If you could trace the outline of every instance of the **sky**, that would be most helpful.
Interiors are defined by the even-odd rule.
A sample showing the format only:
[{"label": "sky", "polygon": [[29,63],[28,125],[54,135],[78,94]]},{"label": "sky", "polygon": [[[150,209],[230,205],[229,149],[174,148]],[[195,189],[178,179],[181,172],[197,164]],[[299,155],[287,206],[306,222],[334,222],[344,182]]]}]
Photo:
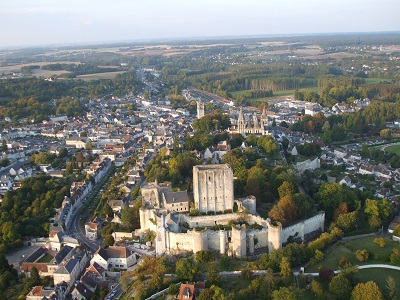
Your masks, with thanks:
[{"label": "sky", "polygon": [[327,33],[392,31],[400,31],[400,0],[394,0],[214,0],[0,0],[0,47],[83,44],[107,42],[135,41],[230,36]]}]

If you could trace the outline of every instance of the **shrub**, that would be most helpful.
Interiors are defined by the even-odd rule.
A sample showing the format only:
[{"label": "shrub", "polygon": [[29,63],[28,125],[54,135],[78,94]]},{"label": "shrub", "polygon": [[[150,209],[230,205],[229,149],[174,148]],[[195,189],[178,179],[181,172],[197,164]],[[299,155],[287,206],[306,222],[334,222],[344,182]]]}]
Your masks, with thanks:
[{"label": "shrub", "polygon": [[330,269],[325,269],[320,271],[319,272],[319,276],[322,280],[329,281],[333,278],[334,274],[334,271]]},{"label": "shrub", "polygon": [[364,262],[368,260],[369,256],[369,255],[368,251],[364,249],[365,250],[357,250],[355,253],[356,257],[360,262]]},{"label": "shrub", "polygon": [[400,267],[400,248],[395,248],[394,250],[393,248],[392,254],[390,256],[390,261],[392,264],[399,265]]},{"label": "shrub", "polygon": [[351,265],[351,263],[346,257],[342,257],[339,261],[338,265],[340,269],[341,268],[345,268],[347,266]]},{"label": "shrub", "polygon": [[381,237],[379,238],[375,238],[373,241],[374,243],[378,245],[382,248],[384,248],[386,246],[386,242],[385,238]]}]

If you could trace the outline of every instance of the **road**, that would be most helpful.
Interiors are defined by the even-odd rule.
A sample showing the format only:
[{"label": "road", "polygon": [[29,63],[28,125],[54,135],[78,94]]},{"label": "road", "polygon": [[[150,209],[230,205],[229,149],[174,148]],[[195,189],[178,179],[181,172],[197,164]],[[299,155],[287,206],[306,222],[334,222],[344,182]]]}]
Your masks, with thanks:
[{"label": "road", "polygon": [[[385,264],[372,264],[370,265],[366,265],[358,266],[357,269],[364,269],[377,268],[381,268],[392,269],[400,271],[400,267],[398,266],[389,265]],[[319,273],[303,273],[304,275],[319,276]],[[337,270],[333,272],[336,274],[340,273],[340,270]],[[293,274],[297,275],[300,273],[296,272]]]},{"label": "road", "polygon": [[[67,231],[68,235],[69,235],[75,238],[81,243],[83,244],[83,243],[87,244],[91,251],[94,252],[98,249],[99,245],[102,245],[102,240],[99,240],[93,241],[89,239],[85,236],[84,228],[82,228],[81,224],[81,220],[82,202],[81,204],[77,206],[73,213],[72,219],[70,223],[70,225]],[[91,192],[92,194],[97,189],[101,189],[100,183],[97,183],[93,188]],[[91,194],[89,194],[86,198],[86,199],[90,199]],[[103,185],[103,186],[107,184],[108,182],[107,180]],[[107,173],[105,176],[109,175]],[[91,200],[94,201],[94,198]]]}]

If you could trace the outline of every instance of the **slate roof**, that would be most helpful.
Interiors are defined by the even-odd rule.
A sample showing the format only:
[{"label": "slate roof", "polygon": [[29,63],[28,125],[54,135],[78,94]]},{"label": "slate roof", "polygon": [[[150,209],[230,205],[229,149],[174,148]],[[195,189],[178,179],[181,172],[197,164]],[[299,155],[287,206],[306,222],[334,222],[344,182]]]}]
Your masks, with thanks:
[{"label": "slate roof", "polygon": [[72,252],[73,248],[67,245],[63,247],[62,247],[55,257],[56,263],[59,264],[61,263],[70,252],[71,250]]},{"label": "slate roof", "polygon": [[177,192],[164,192],[164,194],[165,200],[167,204],[175,203],[186,202],[188,201],[188,198],[187,191],[181,191]]}]

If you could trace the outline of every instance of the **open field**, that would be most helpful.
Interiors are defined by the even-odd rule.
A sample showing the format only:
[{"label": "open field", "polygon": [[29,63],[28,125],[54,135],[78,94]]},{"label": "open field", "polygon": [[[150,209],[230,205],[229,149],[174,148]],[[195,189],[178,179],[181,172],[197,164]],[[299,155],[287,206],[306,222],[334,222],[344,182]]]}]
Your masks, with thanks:
[{"label": "open field", "polygon": [[394,146],[389,146],[385,148],[385,152],[391,153],[400,154],[400,145],[392,145]]},{"label": "open field", "polygon": [[[78,62],[66,61],[60,61],[58,62],[40,62],[23,64],[19,64],[4,66],[0,66],[0,72],[4,72],[17,71],[21,69],[23,67],[35,65],[36,66],[40,66],[54,64],[82,64]],[[53,73],[54,75],[56,71],[52,71]],[[63,72],[67,72],[65,71],[60,71]],[[46,71],[48,70],[44,70],[42,71]]]},{"label": "open field", "polygon": [[116,72],[110,72],[98,73],[82,75],[77,76],[78,79],[81,79],[87,81],[101,79],[113,79],[119,74],[126,73],[126,71],[118,71]]},{"label": "open field", "polygon": [[[357,260],[355,254],[355,250],[361,250],[366,249],[370,253],[370,257],[374,254],[385,256],[389,256],[392,251],[395,247],[398,247],[398,243],[388,239],[386,239],[386,246],[382,248],[374,243],[373,242],[374,236],[369,236],[362,238],[358,239],[349,241],[342,241],[337,243],[330,249],[325,254],[325,258],[319,263],[310,267],[306,268],[306,272],[318,272],[318,266],[322,265],[325,268],[334,270],[338,270],[338,263],[341,258],[345,257],[354,265],[360,265],[381,263],[390,264],[389,260],[384,262],[374,260],[370,258],[365,264]],[[351,249],[355,249],[354,251]]]},{"label": "open field", "polygon": [[37,69],[33,69],[32,71],[32,75],[36,77],[51,77],[52,75],[56,75],[56,76],[67,73],[71,73],[68,71],[63,70],[57,71],[47,70]]}]

